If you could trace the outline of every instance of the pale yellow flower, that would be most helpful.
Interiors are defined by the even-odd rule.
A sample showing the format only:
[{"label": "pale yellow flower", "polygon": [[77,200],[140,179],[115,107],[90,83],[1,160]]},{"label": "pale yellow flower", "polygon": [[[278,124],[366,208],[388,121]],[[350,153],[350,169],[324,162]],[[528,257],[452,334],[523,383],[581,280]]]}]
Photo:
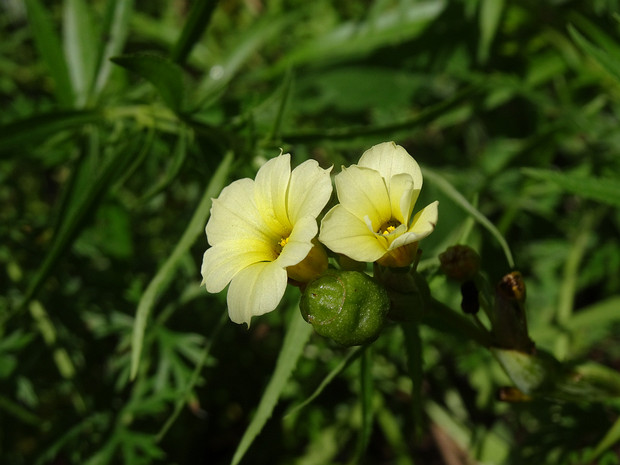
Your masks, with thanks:
[{"label": "pale yellow flower", "polygon": [[362,262],[377,262],[385,266],[402,267],[411,264],[415,258],[419,241],[430,234],[434,229],[438,219],[437,200],[411,216],[422,185],[422,173],[417,163],[404,148],[392,142],[387,142],[375,146],[363,153],[358,164],[343,169],[334,179],[340,203],[331,209],[325,216],[322,222],[319,240],[333,251],[347,256],[354,260]]},{"label": "pale yellow flower", "polygon": [[327,258],[320,244],[314,245],[313,241],[318,231],[316,219],[331,196],[332,188],[329,171],[321,169],[315,160],[307,160],[291,172],[289,154],[283,154],[265,163],[259,170],[254,181],[246,178],[234,182],[222,190],[219,198],[213,200],[210,218],[206,227],[207,240],[211,246],[204,254],[201,271],[207,290],[213,293],[220,292],[230,283],[227,298],[229,316],[233,322],[250,324],[251,317],[272,311],[277,307],[285,291],[288,276],[298,281],[311,280],[327,268]]}]

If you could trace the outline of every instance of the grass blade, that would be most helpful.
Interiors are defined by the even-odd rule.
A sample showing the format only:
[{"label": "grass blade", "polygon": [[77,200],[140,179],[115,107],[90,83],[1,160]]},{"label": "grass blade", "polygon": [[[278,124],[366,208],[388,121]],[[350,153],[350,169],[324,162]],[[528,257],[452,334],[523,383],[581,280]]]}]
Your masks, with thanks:
[{"label": "grass blade", "polygon": [[487,61],[492,42],[497,32],[504,6],[505,0],[482,0],[480,7],[479,19],[480,33],[477,55],[478,61],[483,64]]},{"label": "grass blade", "polygon": [[498,229],[478,210],[464,197],[443,177],[436,172],[425,167],[424,172],[424,176],[431,180],[431,182],[457,205],[469,214],[495,237],[505,254],[509,267],[514,268],[514,260],[509,245]]},{"label": "grass blade", "polygon": [[221,62],[217,64],[217,73],[208,73],[199,85],[196,91],[196,107],[199,108],[212,103],[212,99],[220,93],[237,74],[241,68],[258,50],[275,37],[282,33],[286,26],[291,25],[291,18],[269,17],[254,24],[236,40],[232,48],[223,54]]},{"label": "grass blade", "polygon": [[159,297],[169,285],[184,255],[203,231],[205,223],[209,215],[212,200],[223,188],[228,176],[233,158],[233,153],[228,152],[213,175],[189,224],[170,256],[156,274],[147,287],[138,304],[132,337],[131,370],[130,378],[134,380],[137,373],[143,344],[144,334],[148,317],[156,302]]},{"label": "grass blade", "polygon": [[137,53],[135,54],[119,56],[111,59],[113,62],[137,74],[154,85],[166,105],[173,110],[178,112],[184,107],[185,87],[183,72],[179,66],[165,58],[156,55],[145,53]]},{"label": "grass blade", "polygon": [[364,456],[369,443],[372,430],[374,414],[373,401],[373,397],[374,391],[373,387],[372,366],[372,354],[369,346],[362,354],[360,366],[360,398],[362,410],[362,424],[356,454],[356,459],[354,463],[360,463]]},{"label": "grass blade", "polygon": [[412,393],[413,415],[414,427],[416,439],[420,439],[423,433],[422,422],[422,393],[423,371],[422,366],[423,362],[422,353],[422,344],[418,322],[406,322],[401,325],[405,339],[405,349],[407,353],[407,366],[413,385]]},{"label": "grass blade", "polygon": [[183,64],[189,55],[193,47],[207,28],[211,19],[213,12],[218,4],[218,0],[204,0],[202,1],[194,2],[191,9],[187,20],[179,38],[175,44],[171,52],[171,59],[178,64]]},{"label": "grass blade", "polygon": [[200,374],[208,359],[213,344],[228,318],[227,313],[223,312],[220,320],[212,331],[211,336],[206,343],[189,381],[188,382],[176,403],[173,413],[162,427],[157,435],[157,442],[160,442],[178,417],[186,403],[193,388],[199,380]]},{"label": "grass blade", "polygon": [[111,57],[119,54],[122,50],[129,31],[129,23],[133,10],[134,0],[115,0],[110,5],[110,16],[106,26],[104,37],[109,37],[102,54],[99,65],[98,73],[96,78],[93,92],[96,97],[101,93],[107,82],[112,69]]},{"label": "grass blade", "polygon": [[172,159],[169,164],[162,179],[161,179],[150,189],[142,196],[138,203],[144,203],[149,199],[156,195],[172,183],[179,173],[184,163],[188,153],[187,146],[187,136],[185,132],[181,132],[180,134],[172,155]]},{"label": "grass blade", "polygon": [[[118,150],[102,167],[97,177],[90,182],[81,198],[77,199],[76,203],[65,210],[66,214],[58,223],[53,241],[45,258],[31,282],[18,309],[20,311],[33,298],[49,275],[58,261],[69,247],[85,223],[89,215],[95,211],[98,204],[114,181],[116,176],[124,170],[125,165],[131,157],[127,157],[127,153],[123,150]],[[93,157],[99,157],[97,152]]]},{"label": "grass blade", "polygon": [[231,465],[237,465],[241,460],[270,417],[282,391],[286,384],[308,339],[312,332],[312,326],[306,323],[301,316],[295,304],[292,310],[293,315],[283,342],[274,372],[267,386],[254,416],[243,436],[232,459]]},{"label": "grass blade", "polygon": [[[103,117],[98,111],[60,111],[38,115],[10,123],[0,127],[0,154],[16,148],[22,148],[31,144],[36,143],[48,136],[56,134],[64,130],[82,126],[86,124],[99,122]],[[24,153],[21,151],[17,153],[11,153],[12,156],[20,156]]]},{"label": "grass blade", "polygon": [[561,173],[550,170],[530,168],[523,168],[522,171],[525,175],[538,180],[554,183],[569,193],[585,198],[616,207],[620,207],[620,186],[616,179],[608,178],[586,177],[581,175]]},{"label": "grass blade", "polygon": [[50,74],[56,85],[55,91],[57,99],[63,106],[68,107],[72,106],[74,101],[73,89],[63,51],[60,42],[48,13],[38,0],[26,0],[26,4],[30,26],[37,51],[49,70]]},{"label": "grass blade", "polygon": [[597,445],[595,449],[588,455],[584,463],[592,463],[602,455],[606,451],[616,444],[620,439],[620,418],[618,418],[606,434]]},{"label": "grass blade", "polygon": [[281,139],[289,143],[305,143],[323,140],[349,140],[361,138],[375,140],[386,137],[395,138],[398,133],[410,134],[413,129],[426,125],[463,105],[467,104],[469,99],[477,96],[480,90],[473,86],[471,86],[457,92],[450,98],[426,108],[413,117],[397,122],[384,125],[364,126],[340,128],[326,128],[318,130],[282,134]]},{"label": "grass blade", "polygon": [[309,64],[323,64],[343,60],[356,59],[367,55],[379,49],[412,40],[420,35],[444,10],[448,3],[442,0],[437,1],[422,1],[409,4],[402,3],[385,11],[377,12],[370,10],[369,17],[362,21],[354,21],[344,22],[324,34],[319,35],[313,41],[307,41],[277,62],[274,66],[273,72],[281,72],[290,67],[299,67]]},{"label": "grass blade", "polygon": [[620,62],[606,50],[597,47],[589,41],[570,24],[568,28],[569,33],[573,39],[582,50],[594,60],[604,69],[612,75],[616,80],[620,81]]},{"label": "grass blade", "polygon": [[341,361],[323,380],[311,395],[301,403],[295,406],[286,413],[285,417],[298,412],[309,404],[321,394],[324,389],[328,386],[330,382],[347,368],[349,367],[351,363],[357,359],[362,353],[366,346],[360,346],[349,351],[345,357]]},{"label": "grass blade", "polygon": [[84,107],[91,91],[95,74],[96,60],[100,55],[98,51],[98,32],[87,5],[83,0],[65,0],[64,7],[63,29],[64,48],[70,76],[75,94],[75,103],[77,107]]}]

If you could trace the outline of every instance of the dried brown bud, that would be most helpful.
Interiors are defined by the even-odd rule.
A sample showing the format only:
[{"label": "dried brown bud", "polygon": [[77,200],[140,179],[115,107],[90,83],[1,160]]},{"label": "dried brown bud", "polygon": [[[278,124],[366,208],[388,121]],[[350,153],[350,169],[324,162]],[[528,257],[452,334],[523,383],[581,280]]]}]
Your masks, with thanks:
[{"label": "dried brown bud", "polygon": [[464,245],[457,245],[450,247],[444,252],[439,255],[442,271],[450,278],[463,282],[472,279],[478,272],[480,268],[480,257],[475,250],[468,246]]}]

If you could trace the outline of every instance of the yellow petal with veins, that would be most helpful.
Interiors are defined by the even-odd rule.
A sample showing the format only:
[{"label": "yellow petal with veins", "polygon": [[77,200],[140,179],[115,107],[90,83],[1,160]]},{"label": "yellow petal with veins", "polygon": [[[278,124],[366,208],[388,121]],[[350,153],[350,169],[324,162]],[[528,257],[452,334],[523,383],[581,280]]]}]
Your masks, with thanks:
[{"label": "yellow petal with veins", "polygon": [[339,201],[344,208],[358,218],[364,218],[366,215],[370,221],[373,231],[377,231],[379,227],[390,219],[391,215],[391,208],[388,193],[384,180],[377,171],[352,165],[350,168],[342,168],[342,172],[335,176],[335,183],[337,188]]}]

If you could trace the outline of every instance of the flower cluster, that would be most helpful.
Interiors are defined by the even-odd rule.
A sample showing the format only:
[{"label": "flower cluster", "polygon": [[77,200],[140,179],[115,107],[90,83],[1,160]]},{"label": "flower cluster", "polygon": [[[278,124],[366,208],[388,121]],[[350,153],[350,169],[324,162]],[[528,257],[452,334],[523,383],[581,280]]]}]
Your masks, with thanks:
[{"label": "flower cluster", "polygon": [[213,203],[206,231],[210,247],[204,254],[201,272],[208,292],[220,292],[230,283],[227,299],[229,315],[233,322],[250,324],[251,317],[273,311],[280,302],[288,282],[302,286],[322,275],[328,269],[328,257],[321,243],[334,252],[359,262],[375,262],[386,267],[406,267],[415,260],[419,241],[434,230],[438,217],[436,201],[414,214],[414,206],[422,186],[422,174],[418,165],[405,149],[389,141],[375,146],[365,152],[357,164],[341,170],[334,178],[339,202],[324,215],[319,233],[317,220],[332,195],[331,169],[321,169],[316,161],[308,160],[291,171],[289,154],[283,154],[270,160],[260,168],[254,180],[246,179],[237,180],[224,189]]}]

